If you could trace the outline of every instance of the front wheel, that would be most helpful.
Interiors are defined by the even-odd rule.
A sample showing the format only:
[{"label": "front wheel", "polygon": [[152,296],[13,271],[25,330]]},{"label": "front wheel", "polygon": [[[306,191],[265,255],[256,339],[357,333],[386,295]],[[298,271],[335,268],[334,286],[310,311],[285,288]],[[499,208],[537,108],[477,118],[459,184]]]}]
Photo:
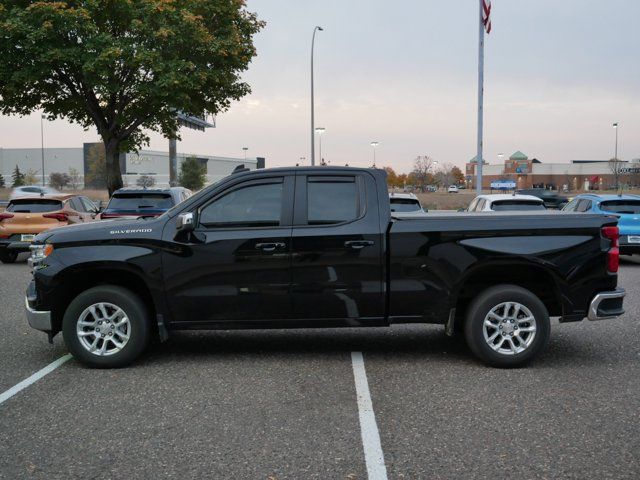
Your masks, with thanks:
[{"label": "front wheel", "polygon": [[63,318],[63,336],[66,344],[73,356],[88,366],[99,368],[116,368],[128,365],[140,355],[149,342],[150,331],[148,310],[140,298],[129,290],[115,286],[98,286],[82,292],[71,302]]},{"label": "front wheel", "polygon": [[471,304],[467,312],[465,324],[465,337],[468,345],[475,355],[491,366],[507,368],[525,365],[544,349],[548,342],[550,334],[550,322],[547,309],[537,296],[525,289],[514,285],[499,285],[483,291]]}]

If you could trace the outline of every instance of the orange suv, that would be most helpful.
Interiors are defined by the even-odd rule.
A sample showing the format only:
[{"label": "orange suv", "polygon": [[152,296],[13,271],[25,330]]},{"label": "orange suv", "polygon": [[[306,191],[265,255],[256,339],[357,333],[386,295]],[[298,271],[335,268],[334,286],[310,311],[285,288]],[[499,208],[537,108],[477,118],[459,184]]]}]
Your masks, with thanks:
[{"label": "orange suv", "polygon": [[5,263],[14,263],[19,253],[28,251],[32,241],[36,235],[49,229],[79,223],[94,221],[99,210],[93,202],[84,196],[72,195],[45,195],[47,196],[17,198],[10,200],[5,211],[0,213],[0,262]]}]

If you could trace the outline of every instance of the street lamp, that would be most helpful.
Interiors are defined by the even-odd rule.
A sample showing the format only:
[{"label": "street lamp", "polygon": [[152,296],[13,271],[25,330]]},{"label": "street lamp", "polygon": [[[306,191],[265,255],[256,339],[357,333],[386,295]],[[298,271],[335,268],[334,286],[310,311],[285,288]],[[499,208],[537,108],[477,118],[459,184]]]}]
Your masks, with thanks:
[{"label": "street lamp", "polygon": [[244,152],[244,159],[246,162],[247,158],[247,152],[249,148],[247,147],[243,147],[242,149]]},{"label": "street lamp", "polygon": [[[322,151],[322,134],[327,130],[323,127],[317,127],[319,128],[315,128],[315,132],[318,133],[319,137],[319,152],[320,160],[321,164],[323,162]],[[315,165],[313,158],[312,159],[312,165]]]},{"label": "street lamp", "polygon": [[41,115],[41,149],[42,171],[42,185],[45,186],[45,167],[44,152],[43,125],[43,121],[45,117],[44,115]]},{"label": "street lamp", "polygon": [[379,144],[379,142],[375,141],[370,143],[373,148],[373,168],[376,168],[376,148]]},{"label": "street lamp", "polygon": [[615,131],[615,152],[614,159],[617,160],[618,158],[618,130],[619,124],[616,122],[612,125]]},{"label": "street lamp", "polygon": [[314,103],[314,47],[316,31],[323,31],[323,28],[319,26],[316,26],[313,31],[311,50],[311,166],[315,165],[315,139],[314,134],[315,130]]}]

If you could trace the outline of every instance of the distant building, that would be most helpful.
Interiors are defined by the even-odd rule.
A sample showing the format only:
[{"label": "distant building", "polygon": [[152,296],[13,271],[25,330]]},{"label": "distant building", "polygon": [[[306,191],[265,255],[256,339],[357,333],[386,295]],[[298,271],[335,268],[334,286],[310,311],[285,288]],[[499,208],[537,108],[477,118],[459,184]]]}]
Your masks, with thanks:
[{"label": "distant building", "polygon": [[[518,189],[538,187],[561,189],[566,185],[569,190],[582,190],[610,188],[615,184],[615,178],[608,160],[572,160],[568,163],[544,163],[535,158],[531,159],[521,151],[517,151],[501,164],[489,164],[483,161],[483,188],[489,189],[492,181],[505,180],[515,181]],[[619,182],[640,185],[640,160],[631,162],[623,161],[619,169]],[[466,163],[466,177],[468,188],[475,187],[477,161],[475,156]]]},{"label": "distant building", "polygon": [[[70,168],[78,170],[80,179],[80,185],[84,186],[86,175],[96,168],[94,163],[104,156],[103,143],[85,143],[82,148],[44,148],[45,170],[45,181],[49,182],[47,177],[53,172],[68,173]],[[143,175],[148,175],[154,177],[158,186],[166,186],[169,182],[169,152],[142,150],[138,153],[131,153],[121,154],[120,161],[123,180],[126,185],[135,185],[138,178]],[[22,173],[34,172],[40,184],[42,181],[42,150],[38,148],[0,148],[0,173],[4,176],[6,185],[10,186],[12,173],[17,165]],[[261,157],[245,159],[194,154],[184,154],[178,153],[178,171],[182,162],[189,157],[195,157],[206,167],[208,184],[219,180],[232,172],[235,167],[243,164],[250,169],[265,168],[265,159]]]}]

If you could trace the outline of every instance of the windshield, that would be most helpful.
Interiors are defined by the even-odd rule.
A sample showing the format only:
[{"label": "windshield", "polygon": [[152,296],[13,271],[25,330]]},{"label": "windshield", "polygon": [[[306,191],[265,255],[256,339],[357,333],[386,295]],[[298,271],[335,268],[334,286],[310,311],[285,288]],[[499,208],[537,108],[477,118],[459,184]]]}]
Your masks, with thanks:
[{"label": "windshield", "polygon": [[609,212],[621,214],[640,214],[640,200],[624,200],[619,200],[605,201],[600,204],[600,209],[604,211]]},{"label": "windshield", "polygon": [[107,209],[110,210],[142,210],[146,209],[163,210],[170,209],[173,205],[173,203],[171,195],[167,193],[122,193],[120,194],[115,194],[109,203]]},{"label": "windshield", "polygon": [[392,212],[411,212],[418,211],[422,210],[421,206],[418,200],[414,199],[392,198],[390,199],[391,209]]},{"label": "windshield", "polygon": [[546,210],[542,202],[537,202],[533,200],[528,201],[508,200],[504,200],[500,201],[492,202],[491,209],[495,211],[521,211],[542,210]]},{"label": "windshield", "polygon": [[45,199],[26,199],[22,200],[12,200],[7,207],[6,211],[17,213],[40,213],[56,211],[62,209],[62,202],[57,200]]}]

